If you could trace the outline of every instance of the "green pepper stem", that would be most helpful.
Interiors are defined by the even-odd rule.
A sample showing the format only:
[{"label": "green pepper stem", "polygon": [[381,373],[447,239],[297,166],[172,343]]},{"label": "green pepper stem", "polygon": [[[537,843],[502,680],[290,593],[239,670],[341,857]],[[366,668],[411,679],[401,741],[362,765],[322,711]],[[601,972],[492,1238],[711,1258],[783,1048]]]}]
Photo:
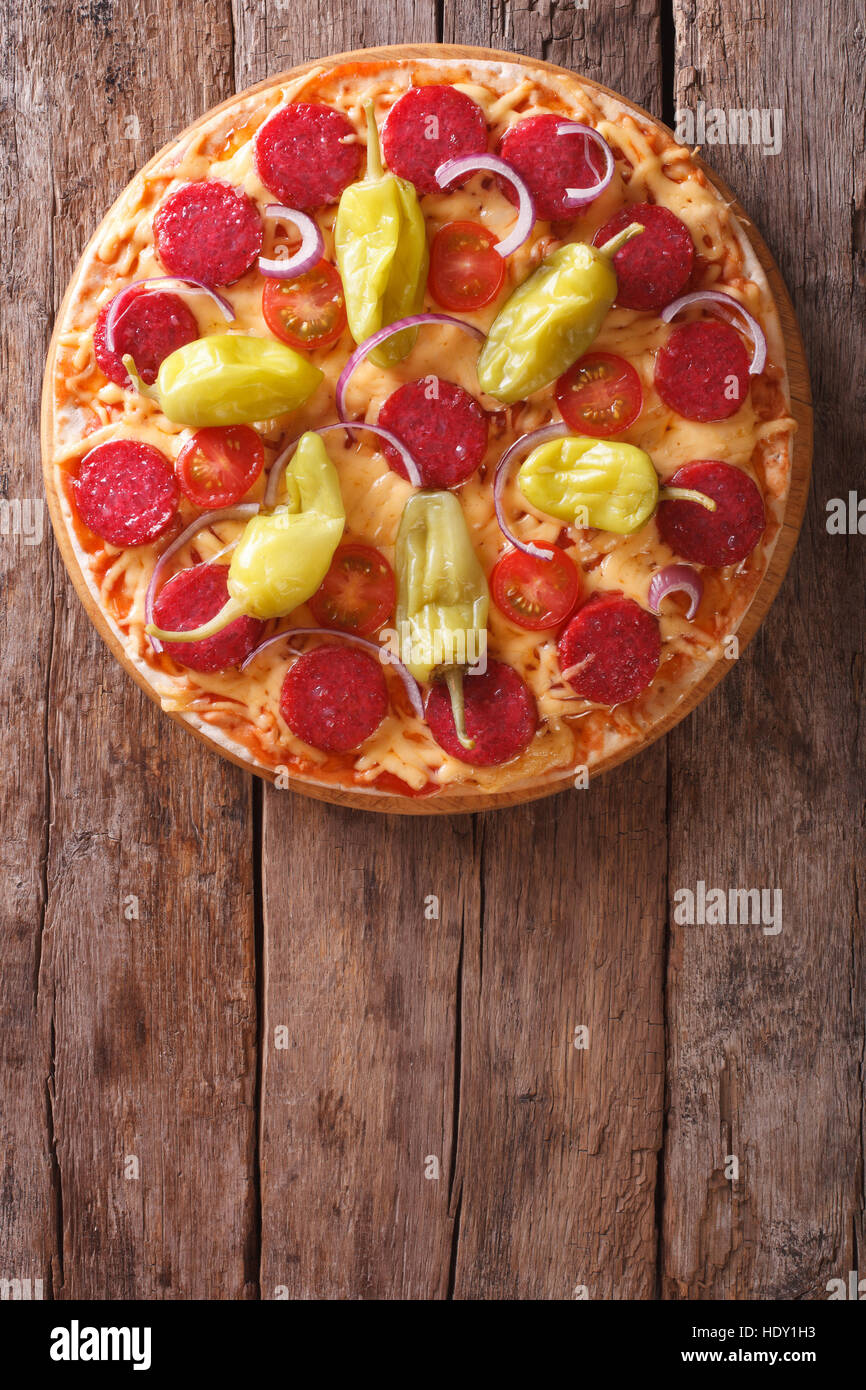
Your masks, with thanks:
[{"label": "green pepper stem", "polygon": [[138,374],[133,357],[129,354],[125,354],[121,360],[135,387],[139,394],[151,399],[158,399],[158,393],[155,386],[150,387],[146,385]]},{"label": "green pepper stem", "polygon": [[230,598],[214,617],[203,625],[183,631],[170,631],[164,630],[151,623],[146,626],[146,633],[163,641],[174,643],[190,643],[204,640],[218,633],[238,617],[244,616],[244,609],[236,599]]},{"label": "green pepper stem", "polygon": [[716,500],[698,491],[679,487],[661,487],[658,495],[660,501],[675,500],[686,500],[694,502],[702,506],[711,512],[715,512],[717,508]]},{"label": "green pepper stem", "polygon": [[367,147],[367,179],[381,179],[385,172],[382,158],[380,140],[375,118],[374,104],[372,100],[368,100],[363,103],[366,115],[368,136]]},{"label": "green pepper stem", "polygon": [[445,668],[443,674],[449,693],[457,737],[462,747],[468,750],[475,746],[475,740],[468,737],[465,725],[465,713],[463,679],[463,672],[461,666],[453,665]]},{"label": "green pepper stem", "polygon": [[645,229],[641,223],[633,222],[597,249],[600,254],[612,258],[620,248],[635,236],[643,233]]}]

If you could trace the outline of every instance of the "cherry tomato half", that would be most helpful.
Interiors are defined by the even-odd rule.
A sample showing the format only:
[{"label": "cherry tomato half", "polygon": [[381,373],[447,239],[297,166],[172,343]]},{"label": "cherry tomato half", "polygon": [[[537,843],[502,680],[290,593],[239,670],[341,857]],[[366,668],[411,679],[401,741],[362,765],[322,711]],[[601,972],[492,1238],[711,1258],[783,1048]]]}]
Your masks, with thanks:
[{"label": "cherry tomato half", "polygon": [[579,359],[557,382],[556,399],[563,418],[570,427],[588,436],[606,438],[626,430],[637,418],[642,408],[643,398],[640,378],[632,365],[621,357],[597,350]]},{"label": "cherry tomato half", "polygon": [[467,221],[456,221],[444,225],[437,233],[432,244],[429,281],[430,290],[439,305],[447,310],[470,312],[490,303],[499,293],[505,279],[505,260],[496,250],[496,237],[481,225]]},{"label": "cherry tomato half", "polygon": [[234,505],[243,497],[261,473],[264,460],[263,444],[256,431],[246,424],[229,427],[207,427],[197,431],[181,450],[175,465],[177,478],[183,494],[198,508],[210,509]]},{"label": "cherry tomato half", "polygon": [[263,290],[262,309],[266,323],[275,336],[295,350],[316,349],[328,346],[339,338],[346,324],[346,315],[342,283],[337,269],[325,259],[304,273],[291,280],[268,279]]},{"label": "cherry tomato half", "polygon": [[557,626],[567,618],[577,603],[580,591],[580,577],[575,564],[567,554],[556,546],[540,547],[551,552],[552,559],[544,560],[515,549],[505,552],[492,571],[491,585],[494,601],[503,614],[518,626],[535,631]]},{"label": "cherry tomato half", "polygon": [[392,569],[383,555],[375,549],[360,543],[348,543],[338,547],[322,585],[308,601],[316,623],[324,627],[342,629],[363,636],[376,632],[393,612],[395,601],[395,579]]}]

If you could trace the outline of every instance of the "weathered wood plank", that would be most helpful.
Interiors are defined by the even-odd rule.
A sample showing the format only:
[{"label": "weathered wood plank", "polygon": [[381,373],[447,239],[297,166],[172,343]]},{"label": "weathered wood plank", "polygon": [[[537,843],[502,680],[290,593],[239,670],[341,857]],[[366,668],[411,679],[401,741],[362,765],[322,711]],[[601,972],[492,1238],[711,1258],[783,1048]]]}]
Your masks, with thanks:
[{"label": "weathered wood plank", "polygon": [[[862,29],[852,5],[802,9],[783,0],[769,0],[751,25],[727,5],[676,0],[678,106],[779,109],[785,114],[781,154],[765,157],[755,146],[707,148],[706,155],[751,211],[778,259],[797,306],[813,368],[818,422],[812,501],[791,573],[759,636],[737,670],[671,738],[670,886],[780,887],[783,930],[770,936],[759,926],[673,927],[668,990],[670,1111],[665,1154],[663,1292],[671,1298],[825,1298],[829,1279],[846,1278],[863,1249],[863,946],[860,901],[863,857],[862,770],[862,537],[827,535],[825,503],[858,484],[852,460],[861,459],[866,436],[860,402],[866,390],[866,366],[858,349],[864,316],[864,74]],[[737,1182],[724,1175],[729,1153],[740,1160]]]}]

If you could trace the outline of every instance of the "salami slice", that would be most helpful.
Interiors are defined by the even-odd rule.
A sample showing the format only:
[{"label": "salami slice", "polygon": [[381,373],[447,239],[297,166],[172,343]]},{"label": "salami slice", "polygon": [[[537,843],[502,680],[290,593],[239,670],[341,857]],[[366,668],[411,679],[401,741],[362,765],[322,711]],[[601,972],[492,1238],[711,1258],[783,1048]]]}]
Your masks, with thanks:
[{"label": "salami slice", "polygon": [[[602,156],[592,141],[579,134],[559,135],[556,130],[563,118],[550,114],[526,117],[507,129],[499,143],[498,154],[510,164],[526,183],[533,197],[537,218],[554,221],[575,218],[584,208],[576,209],[570,204],[566,189],[571,188],[587,188],[596,183],[602,170]],[[499,186],[510,201],[517,203],[517,195],[513,187],[502,180]]]},{"label": "salami slice", "polygon": [[317,103],[294,103],[279,109],[260,129],[254,141],[254,158],[259,177],[281,203],[309,213],[321,206],[337,203],[346,186],[359,176],[361,150],[354,128],[345,115],[333,108]]},{"label": "salami slice", "polygon": [[[157,626],[170,631],[185,631],[203,624],[216,616],[228,599],[228,565],[216,563],[195,565],[176,574],[161,589],[154,603],[154,619]],[[264,622],[245,616],[235,620],[218,633],[199,642],[183,643],[163,643],[163,649],[181,665],[200,672],[217,672],[240,666],[259,641],[264,629]]]},{"label": "salami slice", "polygon": [[281,690],[280,707],[283,718],[294,734],[304,742],[325,752],[344,753],[358,748],[379,726],[388,711],[387,687],[381,665],[365,652],[339,645],[322,645],[301,655],[287,673]]},{"label": "salami slice", "polygon": [[719,567],[739,563],[751,553],[762,536],[766,523],[763,499],[755,482],[742,470],[724,462],[713,460],[695,460],[681,467],[670,481],[670,485],[698,491],[714,499],[717,505],[714,513],[696,502],[685,500],[661,501],[657,513],[658,528],[663,540],[683,559],[712,567]]},{"label": "salami slice", "polygon": [[185,184],[166,199],[155,216],[153,226],[159,256],[169,272],[180,277],[194,278],[210,286],[229,285],[241,278],[254,264],[261,251],[263,232],[261,218],[255,203],[242,191],[220,181],[202,181]]},{"label": "salami slice", "polygon": [[651,684],[657,670],[660,656],[660,634],[658,620],[621,592],[606,592],[593,595],[564,629],[559,641],[559,657],[564,677],[579,696],[594,703],[612,707],[633,699]]},{"label": "salami slice", "polygon": [[[488,424],[486,413],[472,395],[457,385],[434,375],[402,385],[387,398],[379,412],[378,423],[396,434],[413,455],[419,466],[424,487],[448,489],[461,484],[479,467],[487,448]],[[402,459],[394,447],[386,443],[383,450],[391,469],[404,478],[408,476]]]},{"label": "salami slice", "polygon": [[655,389],[665,405],[687,419],[700,422],[713,422],[728,418],[740,408],[749,391],[749,357],[739,336],[731,326],[723,322],[706,320],[687,323],[676,328],[657,356],[654,377]]},{"label": "salami slice", "polygon": [[599,229],[593,240],[595,246],[603,245],[632,222],[639,222],[646,230],[628,242],[614,256],[613,263],[618,283],[617,306],[641,311],[659,311],[678,296],[688,283],[694,263],[695,247],[689,228],[673,212],[661,205],[643,203],[627,205]]},{"label": "salami slice", "polygon": [[465,675],[464,682],[465,721],[468,736],[476,741],[472,749],[464,749],[457,737],[448,689],[444,683],[434,684],[427,701],[426,718],[434,739],[449,755],[473,766],[491,766],[505,763],[519,756],[530,744],[537,728],[538,718],[534,697],[520,676],[511,666],[489,659],[485,674]]},{"label": "salami slice", "polygon": [[105,324],[113,300],[104,305],[98,317],[93,336],[95,355],[100,368],[110,380],[125,388],[131,387],[131,381],[121,358],[127,354],[132,356],[140,376],[148,384],[154,383],[161,362],[174,351],[197,338],[199,334],[196,318],[185,302],[173,293],[146,289],[141,291],[129,290],[126,305],[119,316],[114,335],[115,351],[110,351],[106,343]]},{"label": "salami slice", "polygon": [[[421,87],[413,87],[397,100],[387,117],[382,134],[384,161],[391,171],[413,183],[420,194],[440,192],[435,177],[436,169],[447,160],[487,151],[487,126],[483,109],[468,96],[454,87],[434,84]],[[453,186],[466,182],[464,178],[454,182]]]},{"label": "salami slice", "polygon": [[152,445],[129,439],[107,442],[95,448],[83,458],[73,485],[73,496],[79,516],[92,531],[110,543],[120,547],[132,547],[150,543],[164,533],[176,514],[180,492],[170,462],[163,453]]}]

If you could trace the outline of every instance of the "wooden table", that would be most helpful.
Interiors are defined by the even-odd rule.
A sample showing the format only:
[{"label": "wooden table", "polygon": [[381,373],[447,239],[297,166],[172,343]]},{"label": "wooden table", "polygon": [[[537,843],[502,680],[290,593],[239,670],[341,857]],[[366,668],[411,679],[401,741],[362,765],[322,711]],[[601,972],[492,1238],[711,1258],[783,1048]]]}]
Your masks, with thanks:
[{"label": "wooden table", "polygon": [[[600,0],[478,5],[474,0],[325,0],[300,6],[287,0],[66,0],[56,6],[6,0],[2,63],[3,497],[39,499],[38,388],[53,314],[86,237],[133,172],[170,136],[226,95],[304,59],[365,44],[438,39],[513,49],[561,63],[616,88],[673,124],[675,108],[779,108],[785,122],[778,156],[747,146],[706,149],[776,253],[801,317],[816,393],[815,483],[802,539],[778,601],[741,663],[683,726],[590,788],[506,812],[450,819],[366,817],[263,787],[162,718],[106,652],[88,622],[50,542],[2,534],[3,865],[0,1277],[41,1280],[45,1298],[824,1298],[830,1278],[847,1278],[864,1246],[863,693],[863,536],[827,534],[826,503],[863,483],[866,272],[863,21],[855,0],[802,8],[790,0]],[[671,906],[677,888],[706,885],[781,887],[784,928],[677,926]]]}]

